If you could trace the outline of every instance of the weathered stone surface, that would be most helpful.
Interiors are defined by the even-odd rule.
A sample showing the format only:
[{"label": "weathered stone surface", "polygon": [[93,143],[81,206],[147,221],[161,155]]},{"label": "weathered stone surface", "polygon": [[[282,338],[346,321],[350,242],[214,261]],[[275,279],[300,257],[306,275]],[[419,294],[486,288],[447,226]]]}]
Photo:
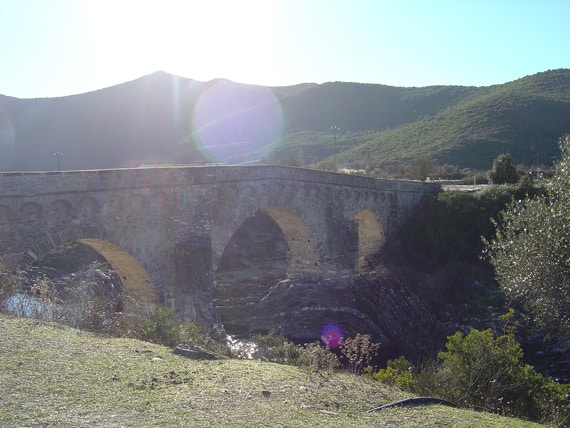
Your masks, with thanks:
[{"label": "weathered stone surface", "polygon": [[[424,303],[400,284],[385,282],[381,278],[372,276],[368,277],[348,276],[313,281],[284,280],[267,289],[265,295],[255,301],[252,297],[254,293],[242,297],[238,296],[222,301],[214,301],[214,308],[229,333],[235,335],[245,335],[273,332],[282,334],[298,342],[313,341],[320,337],[323,327],[329,324],[337,324],[347,336],[354,336],[358,333],[370,334],[377,341],[381,343],[384,353],[392,351],[396,353],[417,354],[431,350],[434,345],[433,338],[438,335],[445,337],[439,322]],[[261,296],[259,285],[255,295]]]},{"label": "weathered stone surface", "polygon": [[[270,218],[277,227],[267,233],[282,243],[275,248],[276,260],[272,262],[272,271],[264,275],[319,282],[323,278],[355,274],[367,265],[363,261],[375,245],[380,247],[384,238],[395,233],[414,207],[426,194],[438,192],[440,186],[433,184],[378,179],[312,170],[275,166],[216,166],[32,173],[0,173],[0,254],[8,268],[32,263],[50,250],[64,243],[85,239],[110,243],[136,259],[148,273],[153,285],[129,284],[132,278],[122,278],[125,291],[136,290],[135,296],[148,296],[153,292],[161,304],[174,308],[185,320],[205,324],[216,323],[217,315],[213,309],[214,278],[218,274],[228,274],[228,262],[231,268],[232,239],[246,222],[262,214]],[[129,258],[116,252],[116,260],[109,260],[113,265]],[[271,247],[254,248],[250,254],[260,254]],[[250,288],[254,301],[259,293]],[[144,307],[146,300],[133,303]]]}]

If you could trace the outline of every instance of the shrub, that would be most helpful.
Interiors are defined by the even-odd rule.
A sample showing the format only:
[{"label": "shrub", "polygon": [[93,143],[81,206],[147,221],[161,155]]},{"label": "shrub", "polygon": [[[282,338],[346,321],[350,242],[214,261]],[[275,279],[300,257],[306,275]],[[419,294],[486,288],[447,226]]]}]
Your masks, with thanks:
[{"label": "shrub", "polygon": [[96,280],[97,274],[102,275],[108,270],[108,265],[97,262],[93,262],[79,277],[71,276],[61,277],[56,281],[43,274],[18,273],[14,274],[0,273],[0,310],[19,316],[41,319],[57,322],[85,330],[109,333],[113,325],[113,321],[122,309],[122,297],[120,288]]},{"label": "shrub", "polygon": [[148,318],[139,318],[128,320],[122,319],[114,333],[121,336],[127,336],[171,347],[184,343],[201,346],[209,350],[224,356],[231,356],[230,349],[224,344],[217,341],[209,335],[202,335],[198,326],[192,323],[184,322],[176,317],[172,309],[163,307],[158,309]]},{"label": "shrub", "polygon": [[339,348],[340,351],[341,361],[347,365],[349,371],[354,374],[362,374],[365,368],[370,365],[377,356],[381,344],[372,342],[372,339],[370,335],[358,333],[354,338],[347,338],[343,340]]},{"label": "shrub", "polygon": [[489,177],[492,183],[497,184],[512,184],[517,183],[520,177],[512,161],[511,155],[507,153],[499,155],[493,162],[492,170],[489,174]]},{"label": "shrub", "polygon": [[322,345],[318,342],[313,342],[298,347],[299,354],[296,363],[300,368],[317,372],[323,371],[328,372],[332,372],[339,364],[336,355]]},{"label": "shrub", "polygon": [[411,389],[412,375],[412,364],[405,357],[401,356],[393,360],[388,360],[386,369],[381,369],[372,375],[373,379],[388,384],[392,386],[396,386],[407,391]]},{"label": "shrub", "polygon": [[511,333],[497,337],[488,329],[483,331],[473,329],[465,336],[459,332],[449,337],[446,346],[446,350],[438,355],[442,362],[440,372],[445,389],[446,398],[462,406],[493,411],[498,413],[517,414],[528,411],[532,405],[532,396],[542,380],[541,376],[536,373],[532,367],[522,362],[522,350]]},{"label": "shrub", "polygon": [[149,319],[139,319],[134,322],[133,327],[134,334],[138,339],[168,346],[173,347],[180,343],[179,338],[178,322],[176,322],[172,309],[168,308],[159,308],[153,313]]},{"label": "shrub", "polygon": [[252,339],[256,345],[256,349],[252,357],[282,364],[295,364],[300,354],[299,349],[294,343],[290,341],[283,335],[268,334],[266,335],[255,335]]},{"label": "shrub", "polygon": [[510,311],[501,318],[505,324],[503,334],[497,336],[489,329],[481,331],[473,329],[466,335],[458,332],[448,338],[445,351],[438,353],[438,361],[428,361],[422,368],[409,369],[409,362],[402,357],[389,362],[388,366],[373,375],[374,379],[404,388],[416,394],[440,397],[455,403],[459,406],[536,420],[543,423],[566,424],[570,419],[570,385],[562,385],[549,379],[545,379],[522,360],[523,354],[521,347],[514,338],[515,325],[507,325],[514,312]]}]

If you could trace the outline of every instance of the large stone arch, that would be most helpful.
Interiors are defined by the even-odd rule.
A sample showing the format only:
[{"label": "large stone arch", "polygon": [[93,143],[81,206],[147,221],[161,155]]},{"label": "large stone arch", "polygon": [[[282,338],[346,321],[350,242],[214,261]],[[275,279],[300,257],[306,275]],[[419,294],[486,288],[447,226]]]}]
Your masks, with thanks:
[{"label": "large stone arch", "polygon": [[371,267],[371,257],[378,253],[385,240],[385,234],[382,224],[374,212],[368,209],[365,209],[356,214],[354,219],[358,224],[358,271],[361,273],[367,272]]},{"label": "large stone arch", "polygon": [[301,216],[290,208],[274,205],[266,205],[261,207],[230,230],[231,235],[223,250],[216,268],[212,299],[213,307],[216,318],[220,320],[229,334],[240,336],[250,334],[253,320],[262,312],[269,310],[265,298],[275,292],[285,277],[305,279],[321,275],[321,259],[314,235]]},{"label": "large stone arch", "polygon": [[247,218],[234,233],[226,245],[219,261],[216,272],[216,278],[221,281],[256,282],[264,282],[285,279],[287,270],[289,247],[283,232],[273,218],[262,210],[258,210],[253,216]]},{"label": "large stone arch", "polygon": [[260,212],[270,217],[282,232],[289,248],[287,259],[287,275],[292,277],[307,276],[313,277],[322,274],[322,262],[315,235],[300,215],[292,209],[277,205],[261,205],[256,209],[249,209],[245,212],[238,213],[235,217],[226,219],[210,229],[210,236],[212,241],[213,257],[212,264],[214,272],[218,271],[221,260],[232,238],[241,227],[250,219],[254,217]]},{"label": "large stone arch", "polygon": [[127,251],[108,241],[94,238],[85,238],[79,229],[73,229],[76,231],[65,234],[47,236],[32,248],[27,249],[23,254],[23,258],[19,264],[20,268],[24,269],[35,261],[40,259],[46,254],[55,248],[66,243],[77,242],[87,246],[96,251],[110,263],[120,278],[123,289],[123,305],[125,313],[146,313],[151,312],[157,307],[159,300],[152,280],[142,265]]}]

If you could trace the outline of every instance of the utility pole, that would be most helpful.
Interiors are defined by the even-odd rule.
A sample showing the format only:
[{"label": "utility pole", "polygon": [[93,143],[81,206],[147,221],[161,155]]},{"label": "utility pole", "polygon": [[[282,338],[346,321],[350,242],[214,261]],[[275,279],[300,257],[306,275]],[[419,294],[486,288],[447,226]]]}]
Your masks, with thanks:
[{"label": "utility pole", "polygon": [[336,161],[337,141],[337,132],[340,131],[340,127],[339,127],[335,125],[331,126],[332,131],[333,129],[334,134],[334,138],[333,157],[333,171],[336,172]]},{"label": "utility pole", "polygon": [[61,158],[63,157],[63,153],[61,152],[57,152],[53,155],[57,156],[58,170],[59,171],[61,171]]}]

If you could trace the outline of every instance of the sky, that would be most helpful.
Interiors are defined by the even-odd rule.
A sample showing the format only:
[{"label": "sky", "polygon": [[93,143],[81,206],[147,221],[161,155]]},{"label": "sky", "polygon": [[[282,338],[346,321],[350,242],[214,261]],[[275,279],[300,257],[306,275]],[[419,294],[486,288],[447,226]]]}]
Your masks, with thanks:
[{"label": "sky", "polygon": [[438,85],[486,86],[503,83],[549,69],[570,68],[570,0],[156,0],[0,0],[0,94],[22,98],[56,97],[82,93],[116,85],[158,71],[162,71],[201,81],[224,78],[237,82],[270,86],[285,86],[308,82],[319,83],[334,81],[370,83],[404,87]]}]

